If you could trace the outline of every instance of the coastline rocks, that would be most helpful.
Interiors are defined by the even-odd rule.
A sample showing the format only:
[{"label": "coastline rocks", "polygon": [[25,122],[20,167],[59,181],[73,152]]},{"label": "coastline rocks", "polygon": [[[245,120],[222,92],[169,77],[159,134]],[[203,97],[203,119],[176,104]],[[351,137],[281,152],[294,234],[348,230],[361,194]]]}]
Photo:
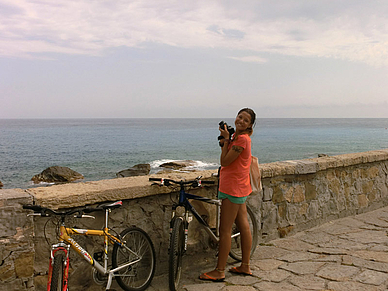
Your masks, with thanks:
[{"label": "coastline rocks", "polygon": [[181,169],[187,167],[195,165],[195,162],[191,160],[179,160],[181,161],[176,161],[164,163],[159,166],[160,167],[177,170],[177,169]]},{"label": "coastline rocks", "polygon": [[84,178],[83,175],[75,171],[74,171],[67,167],[54,166],[46,169],[39,174],[33,176],[31,180],[36,184],[43,182],[52,183],[64,183],[82,179]]},{"label": "coastline rocks", "polygon": [[0,180],[0,190],[4,185]]},{"label": "coastline rocks", "polygon": [[151,167],[150,164],[138,164],[128,169],[120,171],[121,172],[116,173],[117,178],[125,177],[140,176],[148,175],[150,171]]}]

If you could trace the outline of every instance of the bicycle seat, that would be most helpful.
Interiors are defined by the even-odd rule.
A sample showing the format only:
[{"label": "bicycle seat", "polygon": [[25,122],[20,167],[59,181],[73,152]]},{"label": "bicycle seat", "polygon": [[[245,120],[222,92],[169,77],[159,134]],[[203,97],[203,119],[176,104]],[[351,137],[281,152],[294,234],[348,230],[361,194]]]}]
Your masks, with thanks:
[{"label": "bicycle seat", "polygon": [[101,208],[105,210],[106,209],[114,209],[119,207],[122,206],[122,201],[114,201],[116,202],[111,202],[100,204],[99,203],[98,208]]}]

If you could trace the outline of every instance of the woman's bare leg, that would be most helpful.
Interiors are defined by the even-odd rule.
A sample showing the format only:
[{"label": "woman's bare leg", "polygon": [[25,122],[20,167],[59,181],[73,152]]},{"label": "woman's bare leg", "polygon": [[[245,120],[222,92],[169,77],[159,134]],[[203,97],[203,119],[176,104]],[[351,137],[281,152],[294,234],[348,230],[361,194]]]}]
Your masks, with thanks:
[{"label": "woman's bare leg", "polygon": [[250,273],[250,265],[249,267],[250,259],[250,255],[252,244],[252,237],[248,220],[248,217],[246,205],[245,203],[241,205],[237,214],[236,220],[236,224],[240,232],[241,238],[242,260],[241,266],[237,268],[240,272]]},{"label": "woman's bare leg", "polygon": [[[210,272],[206,273],[208,275],[212,277],[217,279],[225,277],[224,271],[226,266],[228,256],[230,251],[231,245],[231,234],[232,226],[235,221],[241,205],[230,202],[229,199],[223,199],[221,204],[220,227],[220,234],[219,249],[218,260],[216,269]],[[203,277],[203,275],[200,276]]]}]

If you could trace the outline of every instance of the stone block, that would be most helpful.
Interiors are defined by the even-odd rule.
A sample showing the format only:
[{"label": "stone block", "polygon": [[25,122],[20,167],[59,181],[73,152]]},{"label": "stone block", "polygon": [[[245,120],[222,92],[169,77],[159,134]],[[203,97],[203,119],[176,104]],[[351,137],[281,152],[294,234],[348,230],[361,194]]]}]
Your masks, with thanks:
[{"label": "stone block", "polygon": [[300,185],[296,185],[294,189],[293,199],[292,202],[295,203],[300,203],[305,201],[306,200],[305,195],[304,188]]},{"label": "stone block", "polygon": [[295,274],[300,275],[315,274],[321,267],[325,265],[325,263],[321,262],[296,262],[294,263],[288,263],[280,266],[279,268],[285,270],[286,270]]},{"label": "stone block", "polygon": [[367,194],[372,192],[373,186],[374,184],[372,180],[367,180],[362,183],[362,193]]},{"label": "stone block", "polygon": [[282,219],[286,219],[287,217],[287,203],[285,202],[283,202],[278,205],[278,213],[280,218]]},{"label": "stone block", "polygon": [[308,203],[303,203],[300,207],[298,212],[299,216],[306,215],[307,213],[307,212],[309,205]]},{"label": "stone block", "polygon": [[280,186],[275,186],[273,190],[272,201],[275,204],[281,203],[281,202],[285,201],[285,198],[282,190]]},{"label": "stone block", "polygon": [[341,185],[340,180],[339,180],[336,178],[329,181],[329,188],[332,192],[333,193],[338,197],[340,193],[341,189]]},{"label": "stone block", "polygon": [[18,255],[19,256],[14,259],[14,266],[17,277],[22,278],[26,278],[32,276],[34,272],[34,253],[32,252],[23,252],[18,254]]},{"label": "stone block", "polygon": [[269,187],[265,186],[263,188],[263,201],[271,201],[273,196],[273,189]]},{"label": "stone block", "polygon": [[329,264],[320,269],[316,274],[316,275],[322,278],[334,281],[347,281],[353,276],[359,272],[359,269],[355,267],[351,266],[333,264]]},{"label": "stone block", "polygon": [[357,165],[363,163],[363,154],[361,153],[350,153],[352,154],[348,154],[337,156],[343,162],[343,166],[346,167]]},{"label": "stone block", "polygon": [[388,274],[371,270],[364,270],[362,273],[358,274],[355,278],[356,281],[366,284],[378,286],[384,283],[388,278]]},{"label": "stone block", "polygon": [[369,179],[373,179],[379,176],[379,168],[376,166],[372,166],[374,167],[369,168],[366,170],[366,174]]},{"label": "stone block", "polygon": [[316,186],[313,184],[308,182],[306,183],[305,184],[305,199],[306,201],[310,201],[317,198],[317,193]]},{"label": "stone block", "polygon": [[303,174],[316,173],[318,170],[318,164],[316,161],[312,160],[288,160],[290,161],[286,161],[283,163],[287,163],[295,167],[295,174],[299,174],[299,175]]},{"label": "stone block", "polygon": [[362,153],[363,155],[363,162],[366,163],[378,162],[380,161],[387,160],[388,158],[388,153],[383,150],[380,150],[376,151],[371,151]]},{"label": "stone block", "polygon": [[295,165],[291,163],[283,162],[273,162],[275,163],[261,164],[260,167],[262,171],[262,178],[269,178],[274,177],[287,175],[291,175],[295,174]]},{"label": "stone block", "polygon": [[342,167],[344,164],[343,160],[337,157],[323,157],[319,158],[311,159],[311,161],[317,162],[317,170],[320,171],[326,170],[328,169]]},{"label": "stone block", "polygon": [[361,195],[358,195],[358,203],[359,207],[364,208],[362,207],[367,207],[369,203],[369,199],[368,199],[367,195],[363,194],[359,194]]},{"label": "stone block", "polygon": [[290,201],[291,203],[293,198],[294,192],[294,187],[289,187],[285,192],[284,197],[286,201],[290,203]]}]

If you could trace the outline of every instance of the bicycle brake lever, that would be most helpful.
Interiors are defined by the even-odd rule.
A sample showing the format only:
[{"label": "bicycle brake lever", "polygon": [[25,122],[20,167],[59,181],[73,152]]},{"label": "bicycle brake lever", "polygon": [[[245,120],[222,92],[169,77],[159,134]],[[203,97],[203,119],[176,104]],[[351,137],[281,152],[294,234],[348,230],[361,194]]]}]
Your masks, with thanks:
[{"label": "bicycle brake lever", "polygon": [[90,218],[95,219],[95,216],[87,215],[82,215],[82,218]]},{"label": "bicycle brake lever", "polygon": [[75,218],[91,218],[95,219],[95,217],[90,215],[86,215],[85,214],[81,215],[74,215]]},{"label": "bicycle brake lever", "polygon": [[26,217],[33,216],[49,216],[47,215],[42,215],[42,213],[31,213],[26,215],[28,216]]}]

